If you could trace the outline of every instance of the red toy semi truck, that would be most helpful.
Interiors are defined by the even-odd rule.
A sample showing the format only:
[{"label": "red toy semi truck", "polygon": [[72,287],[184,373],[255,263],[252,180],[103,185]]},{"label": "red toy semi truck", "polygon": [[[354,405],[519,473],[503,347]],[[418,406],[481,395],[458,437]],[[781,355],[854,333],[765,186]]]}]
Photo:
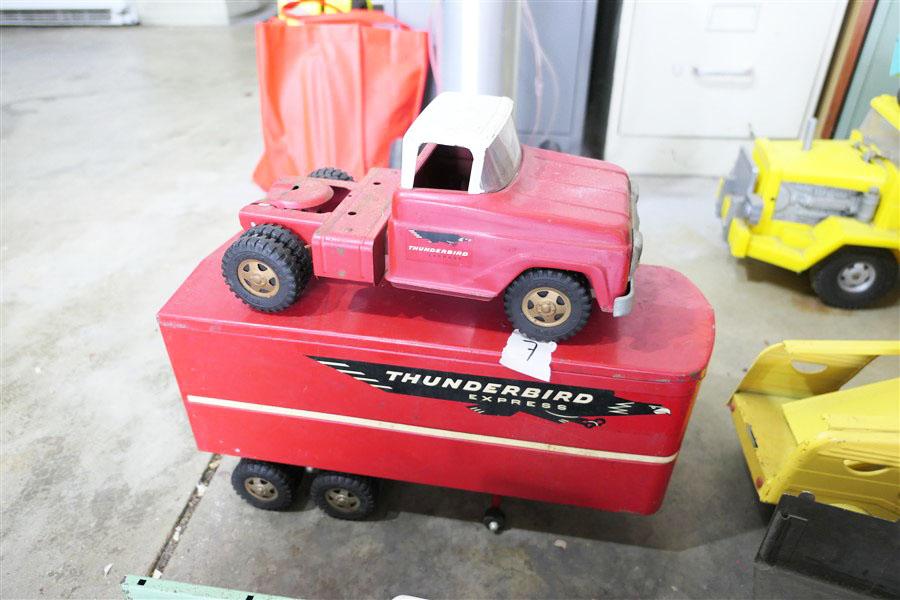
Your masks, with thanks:
[{"label": "red toy semi truck", "polygon": [[[364,519],[376,509],[378,481],[395,480],[613,511],[651,514],[662,502],[713,346],[715,316],[701,292],[685,276],[664,267],[641,265],[633,277],[642,294],[631,319],[616,319],[600,314],[584,327],[576,343],[562,344],[551,354],[551,378],[546,382],[504,367],[499,360],[511,333],[501,299],[477,304],[439,295],[426,295],[381,284],[323,281],[309,289],[302,302],[276,315],[246,309],[217,282],[225,244],[201,262],[159,312],[159,324],[198,449],[242,458],[230,477],[237,493],[259,509],[284,510],[298,499],[298,479],[307,467],[311,500],[329,514],[342,519]],[[494,532],[503,527],[503,515],[496,506],[485,512],[484,523]]]},{"label": "red toy semi truck", "polygon": [[427,106],[403,137],[402,170],[374,168],[358,183],[337,168],[318,169],[306,177],[279,180],[263,200],[247,205],[239,213],[244,232],[223,255],[222,268],[226,283],[241,300],[258,311],[279,312],[292,305],[303,291],[311,275],[376,285],[384,278],[396,287],[488,301],[502,294],[509,321],[527,337],[540,341],[561,340],[573,336],[586,325],[595,298],[601,310],[620,317],[631,312],[634,295],[633,276],[643,247],[635,208],[637,194],[624,170],[610,163],[522,146],[516,137],[510,98],[443,93]]}]

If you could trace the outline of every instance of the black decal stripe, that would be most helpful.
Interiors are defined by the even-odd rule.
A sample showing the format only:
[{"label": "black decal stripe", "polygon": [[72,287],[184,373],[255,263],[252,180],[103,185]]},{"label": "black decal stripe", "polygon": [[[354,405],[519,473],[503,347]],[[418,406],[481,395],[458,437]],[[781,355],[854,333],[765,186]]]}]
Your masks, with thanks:
[{"label": "black decal stripe", "polygon": [[458,243],[470,240],[457,234],[440,232],[436,232],[417,230],[409,230],[416,238],[426,240],[432,243],[446,243],[450,245],[454,245]]},{"label": "black decal stripe", "polygon": [[494,416],[509,416],[522,412],[547,420],[578,423],[588,427],[597,427],[606,421],[601,417],[670,414],[670,410],[662,406],[621,399],[609,390],[500,378],[491,378],[475,375],[424,369],[415,369],[394,365],[310,356],[319,363],[356,379],[377,389],[393,393],[467,403],[473,412]]}]

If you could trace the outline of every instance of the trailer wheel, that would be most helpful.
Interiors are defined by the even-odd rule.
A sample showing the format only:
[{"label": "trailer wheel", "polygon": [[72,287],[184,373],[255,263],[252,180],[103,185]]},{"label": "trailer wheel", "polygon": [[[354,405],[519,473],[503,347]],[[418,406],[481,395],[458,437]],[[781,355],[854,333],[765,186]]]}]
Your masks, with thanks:
[{"label": "trailer wheel", "polygon": [[897,262],[892,253],[882,249],[860,248],[845,248],[836,252],[813,267],[810,272],[811,287],[824,303],[836,307],[850,309],[862,308],[874,302],[892,290],[897,280]]},{"label": "trailer wheel", "polygon": [[296,301],[309,279],[311,261],[308,250],[304,247],[294,250],[274,238],[255,235],[238,238],[225,253],[222,260],[222,270],[225,281],[234,294],[250,307],[263,312],[276,312],[286,309]]},{"label": "trailer wheel", "polygon": [[276,463],[272,463],[247,459],[241,459],[231,476],[232,484],[237,494],[250,504],[261,509],[278,511],[287,509],[293,502],[293,492],[299,480],[292,470]]},{"label": "trailer wheel", "polygon": [[329,515],[335,518],[350,520],[363,520],[374,511],[376,504],[374,490],[374,481],[369,478],[346,474],[330,472],[323,472],[316,476],[312,483],[310,493],[316,505]]},{"label": "trailer wheel", "polygon": [[592,299],[586,283],[577,276],[563,271],[543,269],[534,269],[525,272],[514,280],[508,287],[504,295],[505,308],[509,319],[513,326],[526,336],[536,341],[561,341],[573,336],[584,327],[590,315],[592,307]]},{"label": "trailer wheel", "polygon": [[353,182],[354,180],[352,176],[343,170],[333,167],[325,167],[314,170],[307,177],[314,178],[319,178]]},{"label": "trailer wheel", "polygon": [[493,533],[498,534],[505,528],[505,514],[500,508],[494,507],[490,507],[485,512],[483,519],[483,523],[487,529]]}]

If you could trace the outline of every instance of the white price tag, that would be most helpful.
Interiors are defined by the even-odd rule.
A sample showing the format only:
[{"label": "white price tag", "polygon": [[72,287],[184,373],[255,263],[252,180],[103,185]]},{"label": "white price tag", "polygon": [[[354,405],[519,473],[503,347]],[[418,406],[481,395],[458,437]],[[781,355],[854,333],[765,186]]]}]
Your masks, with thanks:
[{"label": "white price tag", "polygon": [[508,368],[546,382],[550,382],[551,370],[550,366],[552,354],[557,347],[556,342],[541,342],[532,340],[525,337],[516,329],[510,336],[501,354],[500,364]]}]

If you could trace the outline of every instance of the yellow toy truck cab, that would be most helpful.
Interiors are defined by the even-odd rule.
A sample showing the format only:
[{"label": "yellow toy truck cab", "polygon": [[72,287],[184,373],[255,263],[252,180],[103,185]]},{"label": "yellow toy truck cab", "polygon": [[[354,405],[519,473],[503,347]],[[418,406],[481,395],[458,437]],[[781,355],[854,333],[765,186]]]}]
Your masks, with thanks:
[{"label": "yellow toy truck cab", "polygon": [[732,255],[739,258],[750,257],[800,273],[808,270],[814,291],[826,304],[844,308],[858,308],[868,305],[892,290],[897,281],[897,265],[900,254],[900,178],[898,174],[898,160],[900,152],[900,105],[893,95],[882,95],[872,100],[870,111],[859,128],[846,140],[812,140],[812,127],[808,127],[802,140],[782,140],[756,139],[751,156],[743,147],[729,176],[720,182],[717,208]]},{"label": "yellow toy truck cab", "polygon": [[786,341],[766,349],[759,355],[728,403],[746,461],[761,502],[776,504],[783,494],[813,493],[817,501],[892,521],[900,520],[900,377],[847,389],[842,389],[861,369],[879,355],[900,356],[900,341]]}]

